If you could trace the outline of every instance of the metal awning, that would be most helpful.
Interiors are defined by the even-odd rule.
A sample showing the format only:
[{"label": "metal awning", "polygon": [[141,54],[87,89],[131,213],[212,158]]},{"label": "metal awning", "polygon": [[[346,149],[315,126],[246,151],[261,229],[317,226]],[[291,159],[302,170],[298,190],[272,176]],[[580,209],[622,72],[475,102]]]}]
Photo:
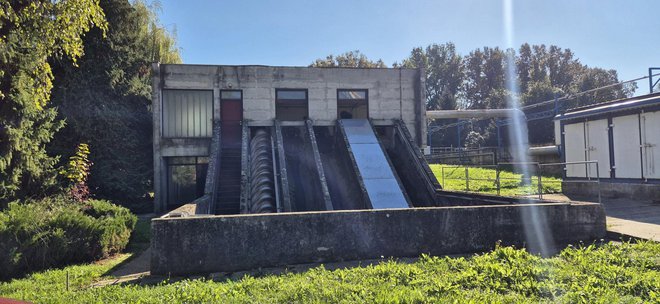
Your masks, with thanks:
[{"label": "metal awning", "polygon": [[628,110],[656,106],[660,106],[660,93],[656,93],[632,98],[609,102],[604,104],[595,105],[575,110],[555,116],[554,120],[565,120],[588,117],[608,113]]}]

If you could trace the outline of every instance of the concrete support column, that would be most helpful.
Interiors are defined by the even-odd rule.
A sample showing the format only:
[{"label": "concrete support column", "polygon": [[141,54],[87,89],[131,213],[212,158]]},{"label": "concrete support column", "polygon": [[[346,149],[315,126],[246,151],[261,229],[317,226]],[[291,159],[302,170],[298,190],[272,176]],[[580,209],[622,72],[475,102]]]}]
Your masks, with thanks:
[{"label": "concrete support column", "polygon": [[154,200],[154,212],[161,212],[166,210],[166,205],[165,196],[163,193],[166,187],[163,181],[166,167],[161,152],[160,146],[162,123],[161,88],[162,84],[160,63],[152,63],[152,102],[153,124],[153,146],[154,176],[153,180]]}]

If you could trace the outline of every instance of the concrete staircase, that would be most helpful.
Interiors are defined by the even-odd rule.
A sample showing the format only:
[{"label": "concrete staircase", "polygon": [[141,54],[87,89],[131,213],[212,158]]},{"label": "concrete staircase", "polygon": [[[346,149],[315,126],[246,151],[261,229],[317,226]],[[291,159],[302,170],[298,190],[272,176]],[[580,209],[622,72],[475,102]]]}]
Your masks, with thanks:
[{"label": "concrete staircase", "polygon": [[218,190],[215,214],[236,214],[240,213],[241,170],[241,151],[240,147],[223,147],[221,151],[220,170],[218,183]]}]

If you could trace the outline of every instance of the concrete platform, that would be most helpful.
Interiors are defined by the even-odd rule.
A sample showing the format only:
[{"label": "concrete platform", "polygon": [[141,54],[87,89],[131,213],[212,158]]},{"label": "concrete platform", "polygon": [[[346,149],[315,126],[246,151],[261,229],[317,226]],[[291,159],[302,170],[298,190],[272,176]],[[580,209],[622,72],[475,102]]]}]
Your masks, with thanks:
[{"label": "concrete platform", "polygon": [[[660,196],[657,201],[651,200],[623,198],[615,199],[603,199],[602,204],[605,210],[606,214],[607,231],[621,236],[652,240],[660,242]],[[562,194],[554,194],[550,195],[544,195],[544,199],[563,201],[577,200],[582,201],[595,201],[594,197],[569,197]]]}]

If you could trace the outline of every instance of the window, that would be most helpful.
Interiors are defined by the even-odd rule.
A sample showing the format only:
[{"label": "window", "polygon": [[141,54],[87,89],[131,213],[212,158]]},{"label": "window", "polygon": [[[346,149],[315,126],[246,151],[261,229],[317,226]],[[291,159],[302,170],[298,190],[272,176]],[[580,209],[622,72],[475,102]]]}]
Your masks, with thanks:
[{"label": "window", "polygon": [[238,90],[222,90],[221,93],[221,99],[228,100],[242,100],[242,91]]},{"label": "window", "polygon": [[368,90],[362,89],[337,89],[337,117],[340,119],[364,119],[368,118]]},{"label": "window", "polygon": [[173,209],[184,204],[190,203],[204,194],[204,189],[208,165],[208,157],[166,157],[167,167],[167,203],[169,209]]},{"label": "window", "polygon": [[163,112],[162,116],[163,120],[162,131],[163,137],[172,138],[207,137],[212,137],[213,101],[213,92],[209,90],[162,90]]},{"label": "window", "polygon": [[276,119],[284,121],[305,120],[308,118],[308,93],[306,89],[276,89]]}]

